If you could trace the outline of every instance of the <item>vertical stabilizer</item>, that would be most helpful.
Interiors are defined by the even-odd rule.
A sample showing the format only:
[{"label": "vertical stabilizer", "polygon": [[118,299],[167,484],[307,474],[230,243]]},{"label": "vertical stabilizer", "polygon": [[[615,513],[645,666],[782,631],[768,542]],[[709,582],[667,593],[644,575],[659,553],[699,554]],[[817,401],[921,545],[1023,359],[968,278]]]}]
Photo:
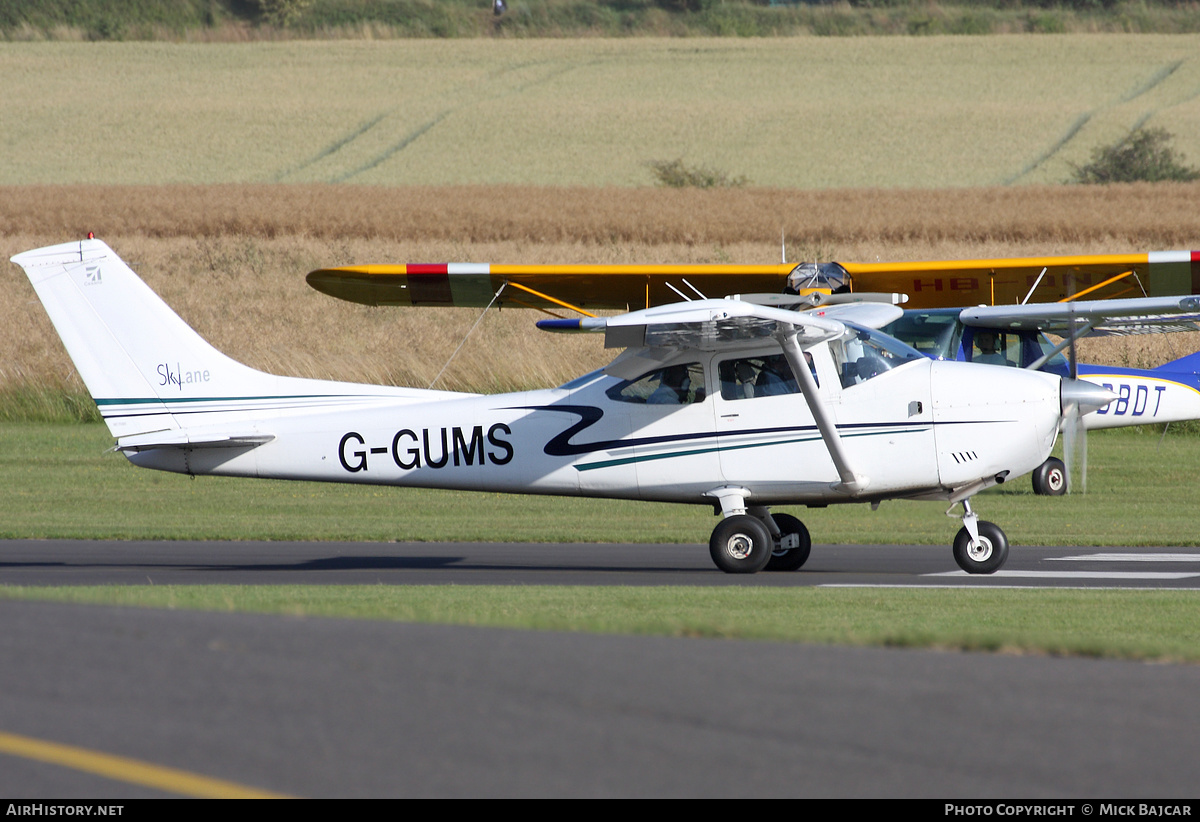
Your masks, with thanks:
[{"label": "vertical stabilizer", "polygon": [[181,428],[175,415],[185,410],[262,394],[276,388],[279,378],[249,368],[220,353],[196,333],[103,242],[92,239],[27,251],[12,258],[27,274],[87,388],[114,436],[120,437]]}]

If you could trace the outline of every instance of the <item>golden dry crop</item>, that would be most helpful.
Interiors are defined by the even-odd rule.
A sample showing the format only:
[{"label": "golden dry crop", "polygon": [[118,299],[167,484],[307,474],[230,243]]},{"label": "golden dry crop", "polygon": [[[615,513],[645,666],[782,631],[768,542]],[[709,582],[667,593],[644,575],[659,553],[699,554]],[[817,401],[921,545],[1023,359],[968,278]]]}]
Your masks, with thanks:
[{"label": "golden dry crop", "polygon": [[[0,187],[0,250],[6,258],[22,250],[83,236],[89,229],[108,242],[197,330],[230,355],[266,370],[306,376],[427,386],[465,338],[467,342],[438,382],[439,387],[489,391],[556,384],[608,361],[598,339],[541,334],[533,329],[536,313],[512,309],[489,313],[468,338],[479,311],[373,308],[337,302],[308,288],[303,275],[316,267],[365,262],[773,262],[779,260],[781,231],[787,242],[788,259],[872,261],[1137,251],[1200,247],[1200,230],[1194,206],[1200,196],[1200,184],[850,192],[824,193],[754,189],[721,191],[467,187],[400,189],[338,186]],[[29,285],[13,266],[7,287],[0,291],[0,392],[29,384],[81,391],[69,361]],[[1190,352],[1197,343],[1174,336],[1130,339],[1100,349],[1105,363],[1150,366]]]}]

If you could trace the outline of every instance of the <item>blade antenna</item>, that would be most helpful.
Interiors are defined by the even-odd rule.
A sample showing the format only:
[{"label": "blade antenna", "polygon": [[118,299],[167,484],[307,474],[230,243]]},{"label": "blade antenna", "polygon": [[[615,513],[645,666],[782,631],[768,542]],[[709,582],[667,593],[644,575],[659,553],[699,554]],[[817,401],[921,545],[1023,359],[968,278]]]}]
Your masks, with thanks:
[{"label": "blade antenna", "polygon": [[687,286],[694,292],[703,300],[708,299],[706,295],[693,285],[685,278],[681,278],[682,282]]},{"label": "blade antenna", "polygon": [[693,301],[692,299],[676,288],[669,283],[664,281],[664,284],[675,293],[683,300],[687,302]]},{"label": "blade antenna", "polygon": [[461,350],[470,336],[478,326],[488,311],[496,302],[509,283],[506,280],[495,293],[492,299],[484,309],[471,327],[458,346],[429,385],[428,388],[432,389]]},{"label": "blade antenna", "polygon": [[1025,305],[1028,301],[1036,289],[1047,272],[1048,268],[1044,266],[1041,272],[1027,294],[1025,298],[1021,301],[1021,305]]}]

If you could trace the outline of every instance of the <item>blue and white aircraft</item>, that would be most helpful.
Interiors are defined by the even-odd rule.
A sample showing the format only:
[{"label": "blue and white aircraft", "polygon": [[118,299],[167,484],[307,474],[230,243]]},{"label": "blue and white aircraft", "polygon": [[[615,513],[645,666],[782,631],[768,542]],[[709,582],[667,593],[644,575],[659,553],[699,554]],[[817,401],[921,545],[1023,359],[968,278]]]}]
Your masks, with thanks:
[{"label": "blue and white aircraft", "polygon": [[[1046,371],[1089,381],[1115,393],[1116,399],[1107,406],[1080,417],[1082,431],[1200,419],[1200,353],[1189,354],[1151,370],[1075,363],[1066,355],[1073,341],[1085,336],[1126,335],[1200,330],[1200,296],[1168,297],[950,309],[905,310],[904,315],[883,328],[933,359],[963,361]],[[1068,472],[1063,461],[1053,456],[1032,473],[1034,490],[1039,494],[1062,495],[1068,490]],[[1086,469],[1086,449],[1081,443],[1074,469],[1081,474],[1078,485],[1082,486]],[[1062,338],[1060,343],[1051,342],[1047,333]]]},{"label": "blue and white aircraft", "polygon": [[555,388],[511,394],[484,395],[273,376],[250,368],[218,352],[190,328],[102,242],[89,239],[23,252],[12,259],[24,269],[122,453],[137,466],[184,473],[664,501],[711,506],[724,517],[710,535],[710,555],[720,570],[733,573],[796,569],[808,558],[812,541],[803,523],[771,506],[867,503],[896,499],[939,500],[962,506],[963,525],[953,541],[953,558],[968,573],[992,573],[1004,563],[1009,549],[1004,531],[976,515],[970,500],[985,488],[1027,474],[1046,462],[1065,416],[1102,409],[1121,396],[1092,383],[1042,371],[933,359],[877,329],[901,315],[895,306],[867,303],[822,306],[819,314],[775,296],[710,299],[658,306],[610,317],[549,323],[603,334],[605,347],[624,349],[608,366]]}]

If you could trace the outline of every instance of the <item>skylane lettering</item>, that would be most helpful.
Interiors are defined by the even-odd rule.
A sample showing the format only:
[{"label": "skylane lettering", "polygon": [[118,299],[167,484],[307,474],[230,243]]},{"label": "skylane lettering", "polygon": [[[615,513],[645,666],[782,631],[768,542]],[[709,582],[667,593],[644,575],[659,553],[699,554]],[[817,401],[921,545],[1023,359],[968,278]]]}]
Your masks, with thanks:
[{"label": "skylane lettering", "polygon": [[355,473],[368,470],[370,455],[389,455],[396,466],[404,471],[424,467],[438,469],[450,466],[485,464],[504,465],[510,462],[514,455],[513,445],[504,437],[511,436],[511,428],[503,423],[495,423],[486,430],[486,442],[482,424],[468,430],[458,427],[434,429],[400,429],[392,438],[389,446],[367,446],[364,437],[358,432],[350,431],[341,438],[338,455],[342,466],[348,472]]},{"label": "skylane lettering", "polygon": [[160,386],[173,386],[182,392],[184,384],[192,384],[205,383],[211,381],[211,374],[208,369],[184,370],[178,362],[173,372],[168,363],[161,363],[156,366]]}]

